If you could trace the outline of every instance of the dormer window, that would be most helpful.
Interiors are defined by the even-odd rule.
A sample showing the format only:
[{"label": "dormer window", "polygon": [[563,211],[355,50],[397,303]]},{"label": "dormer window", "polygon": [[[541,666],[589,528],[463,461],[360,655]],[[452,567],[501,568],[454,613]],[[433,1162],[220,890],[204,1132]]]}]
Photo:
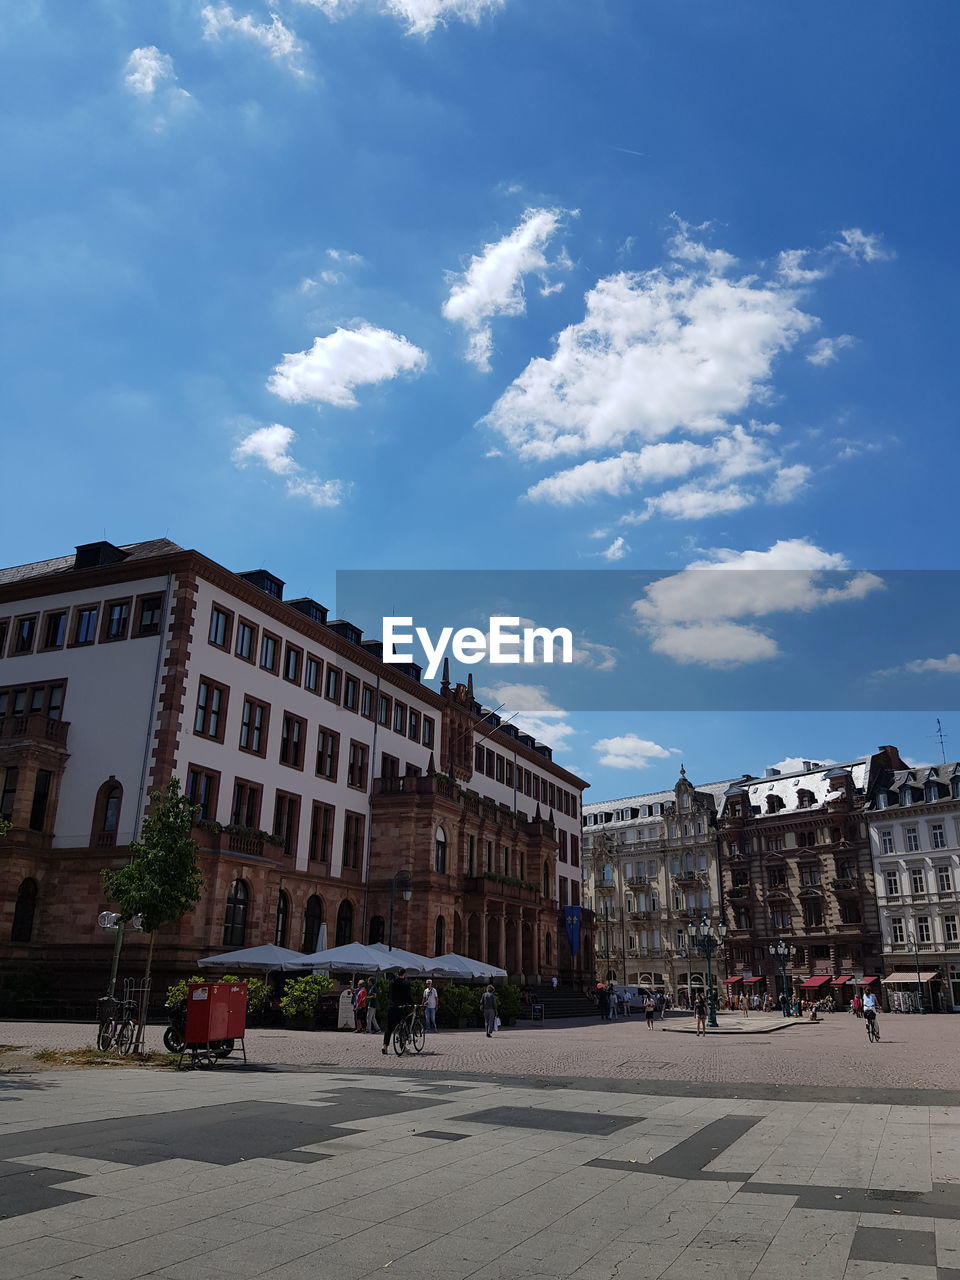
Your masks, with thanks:
[{"label": "dormer window", "polygon": [[811,791],[802,789],[797,792],[797,808],[810,808],[815,802],[815,796]]},{"label": "dormer window", "polygon": [[779,796],[775,794],[769,794],[766,798],[766,814],[772,814],[781,811],[785,806],[784,800]]}]

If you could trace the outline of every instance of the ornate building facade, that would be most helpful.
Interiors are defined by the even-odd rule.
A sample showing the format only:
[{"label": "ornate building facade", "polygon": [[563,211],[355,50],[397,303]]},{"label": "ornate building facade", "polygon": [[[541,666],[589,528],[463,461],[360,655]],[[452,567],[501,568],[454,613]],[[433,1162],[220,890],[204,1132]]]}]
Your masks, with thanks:
[{"label": "ornate building facade", "polygon": [[[688,927],[706,918],[715,925],[722,920],[716,825],[717,808],[729,783],[725,782],[693,787],[682,769],[673,791],[643,794],[603,804],[584,806],[584,867],[587,901],[594,913],[595,977],[628,985],[641,985],[669,993],[674,1000],[688,1004],[706,985],[706,964],[689,948]],[[720,952],[712,972],[716,989],[724,977]]]}]

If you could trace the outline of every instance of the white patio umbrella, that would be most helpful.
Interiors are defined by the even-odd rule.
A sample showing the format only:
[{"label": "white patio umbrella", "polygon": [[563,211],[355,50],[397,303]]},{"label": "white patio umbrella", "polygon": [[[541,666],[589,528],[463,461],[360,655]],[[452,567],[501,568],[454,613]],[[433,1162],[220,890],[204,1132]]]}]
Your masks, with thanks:
[{"label": "white patio umbrella", "polygon": [[421,976],[430,976],[438,974],[439,967],[437,961],[396,947],[391,948],[383,943],[370,944],[368,949],[392,959],[395,965],[405,968],[407,972]]},{"label": "white patio umbrella", "polygon": [[392,972],[408,967],[406,957],[407,953],[393,952],[355,942],[297,957],[298,963],[293,967],[308,971],[363,973]]},{"label": "white patio umbrella", "polygon": [[507,978],[507,972],[502,968],[455,953],[446,953],[433,959],[431,963],[443,969],[443,976],[467,978]]},{"label": "white patio umbrella", "polygon": [[256,972],[287,971],[298,967],[303,958],[301,953],[271,944],[265,944],[260,946],[233,951],[200,959],[197,964],[202,968],[219,969],[240,972]]}]

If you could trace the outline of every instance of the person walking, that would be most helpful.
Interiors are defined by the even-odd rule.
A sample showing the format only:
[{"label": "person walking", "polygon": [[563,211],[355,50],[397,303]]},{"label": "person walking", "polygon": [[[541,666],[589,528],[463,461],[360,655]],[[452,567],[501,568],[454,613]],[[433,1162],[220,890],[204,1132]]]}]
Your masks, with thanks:
[{"label": "person walking", "polygon": [[617,994],[612,983],[609,983],[607,988],[608,1004],[608,1013],[610,1021],[616,1021],[617,1017]]},{"label": "person walking", "polygon": [[600,1019],[605,1022],[608,1018],[609,1010],[609,998],[606,987],[602,984],[597,984],[596,997]]},{"label": "person walking", "polygon": [[654,1024],[654,1017],[656,1010],[656,1005],[652,996],[648,995],[644,1003],[644,1010],[647,1028],[652,1028]]},{"label": "person walking", "polygon": [[361,979],[354,992],[353,1001],[355,1020],[355,1033],[363,1033],[366,1027],[367,1007],[367,993],[365,980]]},{"label": "person walking", "polygon": [[661,1005],[660,1014],[661,1022],[665,1019],[666,1012],[672,1007],[672,1002],[670,997],[668,994],[664,994]]},{"label": "person walking", "polygon": [[481,998],[481,1010],[484,1022],[486,1035],[489,1039],[496,1028],[496,1024],[498,1008],[495,989],[492,985],[488,985]]},{"label": "person walking", "polygon": [[367,997],[367,1010],[366,1025],[365,1029],[367,1033],[381,1034],[381,1029],[377,1020],[377,983],[375,979],[371,979]]},{"label": "person walking", "polygon": [[422,998],[422,1004],[425,1028],[425,1032],[436,1032],[436,1013],[439,1001],[438,993],[431,979],[427,979]]},{"label": "person walking", "polygon": [[853,1013],[857,1018],[861,1018],[863,1015],[863,1002],[859,994],[856,994],[851,1001],[851,1009]]},{"label": "person walking", "polygon": [[553,975],[551,979],[551,986],[554,993],[558,988],[558,975]]},{"label": "person walking", "polygon": [[408,1013],[413,1004],[412,990],[404,969],[400,969],[391,981],[388,996],[388,1005],[383,1039],[382,1054],[389,1053],[390,1040],[396,1027]]},{"label": "person walking", "polygon": [[696,1035],[706,1034],[706,1028],[707,1006],[704,995],[701,993],[696,996],[694,1004],[694,1010],[696,1021]]}]

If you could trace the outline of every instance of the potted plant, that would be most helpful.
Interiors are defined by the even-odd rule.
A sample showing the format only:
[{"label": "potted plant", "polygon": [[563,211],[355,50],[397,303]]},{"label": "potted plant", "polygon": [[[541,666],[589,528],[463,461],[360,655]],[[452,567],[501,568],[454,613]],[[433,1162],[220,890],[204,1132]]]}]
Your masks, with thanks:
[{"label": "potted plant", "polygon": [[324,974],[310,974],[287,981],[279,1006],[289,1028],[296,1029],[313,1030],[314,1026],[318,999],[323,994],[331,990],[333,985],[331,978]]},{"label": "potted plant", "polygon": [[497,989],[497,998],[499,1015],[502,1025],[506,1026],[514,1023],[519,1015],[521,1004],[521,995],[520,988],[513,984],[505,984]]}]

